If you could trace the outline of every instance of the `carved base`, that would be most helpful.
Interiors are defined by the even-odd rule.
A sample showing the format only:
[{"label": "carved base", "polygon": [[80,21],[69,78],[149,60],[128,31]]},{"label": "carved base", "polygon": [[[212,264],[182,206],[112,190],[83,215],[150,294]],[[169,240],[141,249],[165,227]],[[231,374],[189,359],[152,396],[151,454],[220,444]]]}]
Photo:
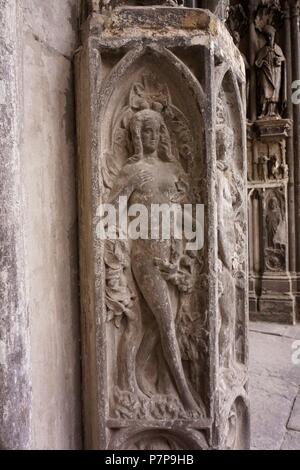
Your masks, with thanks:
[{"label": "carved base", "polygon": [[278,118],[279,119],[265,118],[256,121],[254,125],[254,130],[256,131],[257,135],[261,140],[266,141],[272,141],[276,140],[281,137],[281,138],[285,138],[289,136],[292,125],[291,120]]},{"label": "carved base", "polygon": [[[253,321],[264,321],[291,324],[295,324],[296,314],[296,304],[294,295],[292,293],[292,288],[290,276],[286,274],[264,274],[262,281],[252,279],[250,283],[250,294],[249,299],[250,319]],[[260,290],[261,294],[257,294]]]}]

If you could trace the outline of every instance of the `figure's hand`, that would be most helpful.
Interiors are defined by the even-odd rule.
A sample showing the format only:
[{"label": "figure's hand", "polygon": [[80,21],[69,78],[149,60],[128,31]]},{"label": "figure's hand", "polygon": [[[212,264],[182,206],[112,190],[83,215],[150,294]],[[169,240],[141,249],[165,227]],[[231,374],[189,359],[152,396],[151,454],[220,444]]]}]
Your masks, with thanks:
[{"label": "figure's hand", "polygon": [[143,187],[145,184],[146,183],[153,180],[152,174],[149,171],[141,169],[132,175],[129,180],[129,183],[132,188],[135,189],[138,187]]}]

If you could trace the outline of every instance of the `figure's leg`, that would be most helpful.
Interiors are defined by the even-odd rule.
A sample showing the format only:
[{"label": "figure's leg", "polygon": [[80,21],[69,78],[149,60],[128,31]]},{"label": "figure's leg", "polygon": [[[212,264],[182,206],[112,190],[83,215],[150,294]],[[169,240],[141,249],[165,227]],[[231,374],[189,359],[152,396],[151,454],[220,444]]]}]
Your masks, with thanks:
[{"label": "figure's leg", "polygon": [[150,361],[153,356],[153,351],[155,351],[156,346],[159,341],[159,332],[156,323],[153,323],[147,330],[142,340],[137,356],[136,373],[138,386],[143,393],[150,398],[153,394],[153,393],[147,380],[145,377],[145,371]]},{"label": "figure's leg", "polygon": [[156,319],[159,328],[161,343],[165,359],[169,367],[183,405],[188,410],[198,412],[199,408],[187,384],[183,368],[178,344],[176,335],[175,322],[175,316],[171,306],[168,291],[168,286],[166,282],[162,277],[158,268],[154,264],[153,259],[148,259],[146,263],[142,263],[140,259],[132,262],[132,266],[136,281],[151,311]]},{"label": "figure's leg", "polygon": [[138,304],[134,306],[136,313],[131,319],[127,317],[127,324],[126,326],[119,344],[118,353],[118,385],[121,390],[129,391],[135,394],[138,392],[138,387],[136,377],[136,358],[138,349],[142,339],[141,324],[141,317]]}]

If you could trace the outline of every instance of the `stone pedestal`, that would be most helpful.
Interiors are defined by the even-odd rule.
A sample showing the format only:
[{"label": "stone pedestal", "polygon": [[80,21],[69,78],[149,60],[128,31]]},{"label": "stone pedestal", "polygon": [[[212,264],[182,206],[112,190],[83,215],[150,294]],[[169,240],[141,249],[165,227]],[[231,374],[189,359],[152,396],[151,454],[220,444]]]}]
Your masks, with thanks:
[{"label": "stone pedestal", "polygon": [[[224,26],[214,15],[202,10],[161,6],[134,6],[140,3],[112,2],[111,8],[82,8],[82,46],[76,55],[79,180],[83,369],[84,417],[86,448],[135,450],[216,449],[245,449],[249,447],[249,419],[247,381],[248,353],[248,299],[247,254],[245,83],[243,61]],[[138,239],[125,236],[118,223],[117,236],[104,239],[102,220],[104,203],[113,204],[123,216],[120,197],[127,198],[128,222],[153,204],[204,206],[204,247],[188,248],[186,235],[179,240],[173,232],[170,238],[145,236]]]}]

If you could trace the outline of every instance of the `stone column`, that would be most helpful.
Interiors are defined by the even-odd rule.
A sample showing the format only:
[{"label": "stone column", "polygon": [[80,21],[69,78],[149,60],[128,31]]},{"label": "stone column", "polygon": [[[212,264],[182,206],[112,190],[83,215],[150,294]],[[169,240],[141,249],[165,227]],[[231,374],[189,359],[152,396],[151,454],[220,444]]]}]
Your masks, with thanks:
[{"label": "stone column", "polygon": [[20,88],[19,76],[20,72],[19,55],[20,49],[18,24],[19,20],[18,1],[14,0],[0,0],[0,99],[1,115],[0,138],[0,198],[1,202],[0,217],[0,368],[0,449],[25,449],[30,447],[30,421],[31,399],[29,371],[29,356],[28,323],[24,282],[24,263],[22,213],[22,193],[20,167],[20,133],[21,129]]},{"label": "stone column", "polygon": [[[291,273],[295,273],[296,269],[296,255],[295,236],[296,232],[295,223],[295,208],[294,173],[294,155],[293,134],[293,130],[287,139],[287,162],[289,169],[288,196],[288,212],[289,234],[289,268]],[[285,55],[287,59],[287,88],[289,91],[287,94],[287,118],[293,120],[293,109],[291,96],[292,82],[292,55],[291,32],[291,26],[290,5],[288,0],[286,0],[284,6],[284,29],[285,43],[284,45]]]},{"label": "stone column", "polygon": [[[295,171],[294,175],[295,179],[295,214],[296,260],[296,267],[298,274],[300,271],[300,199],[300,161],[299,157],[300,153],[300,106],[295,104],[293,108],[294,126],[294,140],[295,162],[294,167]],[[300,11],[299,2],[296,0],[291,0],[291,35],[292,49],[291,47],[292,55],[291,55],[293,70],[293,81],[300,80],[300,49],[299,26],[299,17]],[[299,291],[300,291],[299,280],[296,295],[298,315],[299,317],[299,300],[300,296]]]},{"label": "stone column", "polygon": [[[212,13],[199,9],[168,7],[157,1],[150,7],[125,6],[114,9],[102,9],[82,21],[82,46],[76,57],[79,164],[79,183],[83,365],[85,446],[94,449],[144,450],[205,449],[244,449],[249,447],[248,393],[247,389],[248,335],[246,156],[245,82],[243,63],[225,26]],[[174,201],[183,210],[183,204],[204,205],[204,245],[192,248],[188,242],[186,232],[182,240],[175,235],[163,239],[147,229],[148,212],[153,205],[165,203],[168,208]],[[139,222],[143,235],[139,237],[128,236],[126,225],[136,219],[134,212],[138,207],[145,218]],[[103,226],[102,211],[107,209],[112,217]],[[195,214],[185,219],[197,225],[199,221]],[[107,226],[112,230],[106,239],[103,235]]]},{"label": "stone column", "polygon": [[256,77],[256,72],[254,63],[255,63],[256,52],[257,52],[255,47],[256,43],[256,34],[254,21],[254,17],[255,9],[257,2],[256,0],[249,0],[249,20],[250,26],[249,47],[250,71],[250,120],[252,123],[256,121],[257,115],[257,100]]}]

